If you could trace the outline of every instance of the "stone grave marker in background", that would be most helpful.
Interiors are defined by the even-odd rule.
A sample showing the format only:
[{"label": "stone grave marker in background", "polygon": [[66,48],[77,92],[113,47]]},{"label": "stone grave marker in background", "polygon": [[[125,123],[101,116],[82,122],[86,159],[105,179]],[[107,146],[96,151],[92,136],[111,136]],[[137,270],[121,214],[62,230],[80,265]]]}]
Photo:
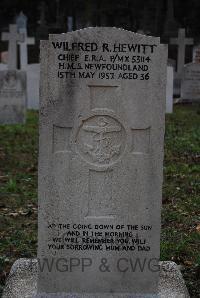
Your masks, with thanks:
[{"label": "stone grave marker in background", "polygon": [[193,102],[199,102],[200,100],[200,45],[198,45],[193,48],[193,63],[185,64],[183,72],[183,76],[181,84],[181,99],[182,101]]},{"label": "stone grave marker in background", "polygon": [[39,105],[39,64],[28,64],[28,45],[34,45],[35,43],[35,38],[27,36],[27,16],[22,13],[24,12],[20,12],[16,19],[17,28],[20,33],[24,34],[24,42],[19,42],[20,54],[20,69],[25,70],[27,74],[27,105],[28,109],[38,109]]},{"label": "stone grave marker in background", "polygon": [[183,73],[183,69],[185,62],[185,47],[188,45],[193,45],[194,41],[193,38],[186,38],[185,31],[185,29],[184,28],[180,28],[178,34],[178,38],[171,38],[170,40],[170,44],[175,44],[178,46],[178,50],[177,67],[177,73],[180,79]]},{"label": "stone grave marker in background", "polygon": [[16,22],[18,30],[18,32],[24,35],[24,40],[23,42],[19,42],[20,52],[20,69],[25,70],[27,70],[28,60],[28,45],[34,45],[35,43],[35,38],[31,37],[27,37],[27,17],[22,13],[24,12],[20,12],[20,13],[17,17]]},{"label": "stone grave marker in background", "polygon": [[181,100],[189,102],[200,102],[200,63],[189,63],[184,66],[183,79],[182,77],[181,88]]},{"label": "stone grave marker in background", "polygon": [[200,65],[200,45],[198,45],[194,47],[193,50],[193,63],[197,63],[198,64],[199,63]]},{"label": "stone grave marker in background", "polygon": [[18,33],[17,28],[17,26],[13,24],[12,24],[10,25],[9,26],[9,33],[7,33],[3,32],[1,37],[2,41],[8,41],[8,70],[12,70],[17,69],[17,43],[18,41],[23,42],[24,40],[24,35],[20,33]]},{"label": "stone grave marker in background", "polygon": [[174,73],[174,87],[175,95],[180,95],[181,84],[181,80],[183,75],[183,70],[185,62],[185,47],[188,45],[193,45],[194,42],[192,38],[186,38],[185,31],[185,29],[184,28],[180,28],[178,34],[178,38],[170,38],[170,44],[177,45],[178,47],[177,66],[177,72]]},{"label": "stone grave marker in background", "polygon": [[18,31],[23,28],[27,28],[27,23],[28,19],[27,17],[23,12],[22,10],[17,16],[16,19],[16,23]]},{"label": "stone grave marker in background", "polygon": [[40,71],[40,64],[36,64],[28,64],[27,67],[27,105],[28,109],[33,109],[38,110],[39,108],[39,89]]},{"label": "stone grave marker in background", "polygon": [[167,66],[167,76],[166,93],[166,113],[172,113],[173,111],[173,78],[174,70],[172,66]]},{"label": "stone grave marker in background", "polygon": [[23,123],[25,122],[26,102],[26,73],[23,71],[17,71],[17,42],[25,40],[23,34],[17,33],[17,25],[9,25],[10,31],[9,33],[2,33],[2,41],[8,41],[8,59],[7,70],[1,70],[0,73],[0,124],[8,124]]},{"label": "stone grave marker in background", "polygon": [[0,124],[8,124],[23,123],[25,122],[26,104],[26,75],[24,72],[13,70],[7,70],[3,71],[0,71]]},{"label": "stone grave marker in background", "polygon": [[172,66],[175,72],[176,68],[176,60],[169,58],[168,57],[167,64],[168,66]]}]

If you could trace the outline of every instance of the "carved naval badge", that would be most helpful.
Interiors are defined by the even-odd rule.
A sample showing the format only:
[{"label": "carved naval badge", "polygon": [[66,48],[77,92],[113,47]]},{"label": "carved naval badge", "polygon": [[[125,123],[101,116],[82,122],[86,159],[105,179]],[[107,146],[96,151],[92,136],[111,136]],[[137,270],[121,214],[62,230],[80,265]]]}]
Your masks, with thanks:
[{"label": "carved naval badge", "polygon": [[123,127],[119,121],[112,117],[107,115],[97,115],[87,119],[83,122],[79,129],[77,140],[78,149],[81,156],[89,162],[98,165],[107,165],[117,160],[122,153],[124,149],[125,143],[125,131]]}]

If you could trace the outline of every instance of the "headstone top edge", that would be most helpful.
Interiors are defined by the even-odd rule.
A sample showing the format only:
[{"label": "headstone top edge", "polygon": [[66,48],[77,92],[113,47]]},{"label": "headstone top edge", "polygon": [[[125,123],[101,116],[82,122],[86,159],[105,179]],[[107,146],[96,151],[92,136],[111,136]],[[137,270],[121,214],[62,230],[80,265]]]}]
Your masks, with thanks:
[{"label": "headstone top edge", "polygon": [[22,74],[26,73],[26,71],[19,69],[3,69],[5,70],[0,70],[1,73],[9,73]]},{"label": "headstone top edge", "polygon": [[14,28],[15,26],[17,29],[17,24],[16,23],[12,23],[8,25],[8,29],[12,27]]},{"label": "headstone top edge", "polygon": [[76,30],[69,32],[57,34],[49,34],[49,40],[53,39],[59,36],[63,36],[65,35],[70,36],[77,33],[83,33],[87,31],[95,31],[97,30],[103,32],[106,30],[113,31],[119,31],[120,33],[122,32],[130,34],[134,36],[146,38],[150,40],[154,39],[155,41],[156,42],[160,44],[160,37],[158,37],[142,34],[132,31],[121,28],[115,27],[87,27],[85,28],[84,28]]},{"label": "headstone top edge", "polygon": [[186,63],[184,66],[184,68],[188,67],[189,66],[197,65],[199,63],[192,62],[188,62],[190,63]]}]

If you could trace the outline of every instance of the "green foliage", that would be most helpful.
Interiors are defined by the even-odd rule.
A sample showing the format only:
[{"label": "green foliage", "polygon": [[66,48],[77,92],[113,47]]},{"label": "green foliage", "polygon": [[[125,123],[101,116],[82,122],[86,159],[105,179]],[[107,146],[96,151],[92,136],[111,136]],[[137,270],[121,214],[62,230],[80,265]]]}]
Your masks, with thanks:
[{"label": "green foliage", "polygon": [[199,261],[200,259],[199,247],[200,239],[200,220],[199,216],[200,204],[200,126],[200,113],[199,106],[179,106],[175,107],[175,112],[171,115],[167,115],[166,120],[165,149],[164,172],[163,197],[162,225],[161,246],[161,260],[173,260],[184,267],[183,273],[192,298],[200,295],[197,275],[200,269]]},{"label": "green foliage", "polygon": [[37,112],[29,111],[26,125],[5,125],[0,126],[0,207],[0,256],[0,284],[1,282],[0,294],[7,275],[12,264],[18,257],[32,257],[36,255],[37,219],[37,167],[38,145],[38,117]]}]

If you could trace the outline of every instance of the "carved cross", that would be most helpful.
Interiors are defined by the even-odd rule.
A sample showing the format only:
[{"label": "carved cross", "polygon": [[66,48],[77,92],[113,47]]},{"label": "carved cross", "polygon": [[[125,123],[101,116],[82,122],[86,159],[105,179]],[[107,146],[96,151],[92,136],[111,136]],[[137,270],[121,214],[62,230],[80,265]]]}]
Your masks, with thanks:
[{"label": "carved cross", "polygon": [[[150,145],[150,127],[131,127],[131,123],[128,131],[126,131],[116,112],[116,108],[119,100],[117,93],[118,86],[102,86],[95,85],[93,86],[88,86],[90,90],[90,96],[87,104],[89,108],[87,118],[80,121],[79,131],[75,133],[76,139],[74,145],[72,129],[73,123],[66,123],[61,126],[54,125],[53,150],[54,156],[57,161],[60,160],[59,164],[64,164],[68,161],[81,159],[84,170],[85,187],[87,196],[87,200],[83,200],[82,211],[86,220],[90,218],[94,219],[99,218],[106,219],[116,217],[118,213],[119,206],[116,205],[116,187],[114,183],[117,172],[114,165],[122,158],[123,154],[131,154],[132,160],[144,158],[148,158]],[[72,181],[66,182],[67,176],[62,182],[58,181],[58,188],[66,188]],[[59,166],[56,171],[63,171],[62,177],[65,177],[65,170]],[[77,157],[76,153],[79,153],[79,157]],[[125,147],[128,150],[125,153]],[[133,183],[136,180],[134,176]]]}]

